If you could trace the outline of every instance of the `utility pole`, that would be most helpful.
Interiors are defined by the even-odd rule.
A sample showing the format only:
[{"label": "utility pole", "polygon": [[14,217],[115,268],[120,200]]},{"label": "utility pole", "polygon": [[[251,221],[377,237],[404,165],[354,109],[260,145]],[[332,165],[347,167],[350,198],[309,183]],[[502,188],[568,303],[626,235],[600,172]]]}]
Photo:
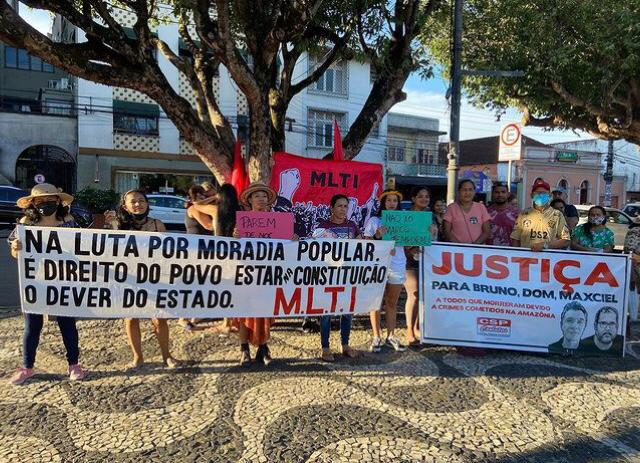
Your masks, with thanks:
[{"label": "utility pole", "polygon": [[608,144],[608,151],[607,155],[606,168],[604,176],[605,183],[604,204],[605,207],[611,207],[612,188],[613,172],[614,143],[614,140],[609,139]]},{"label": "utility pole", "polygon": [[453,24],[454,28],[453,33],[453,50],[450,85],[451,93],[450,134],[447,171],[448,175],[447,186],[447,204],[454,203],[455,199],[457,180],[457,176],[459,169],[458,161],[459,157],[460,120],[461,100],[461,80],[462,76],[461,67],[462,39],[462,22],[463,0],[455,0]]},{"label": "utility pole", "polygon": [[467,76],[506,77],[519,77],[524,76],[524,72],[520,71],[480,70],[462,70],[462,56],[463,0],[455,0],[453,24],[453,43],[450,85],[449,93],[451,100],[450,127],[449,134],[450,138],[448,155],[447,178],[447,204],[454,202],[456,193],[457,179],[459,168],[460,144],[461,89],[462,77]]}]

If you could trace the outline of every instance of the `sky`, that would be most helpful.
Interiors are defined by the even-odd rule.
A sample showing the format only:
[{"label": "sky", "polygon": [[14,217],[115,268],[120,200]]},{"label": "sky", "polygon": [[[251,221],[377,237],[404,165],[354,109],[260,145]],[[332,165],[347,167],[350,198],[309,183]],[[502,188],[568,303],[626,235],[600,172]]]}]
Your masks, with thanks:
[{"label": "sky", "polygon": [[[450,114],[445,94],[449,83],[437,75],[429,80],[423,80],[419,75],[415,74],[408,79],[404,89],[407,94],[407,100],[393,107],[391,111],[440,119],[440,131],[449,132],[449,120]],[[515,110],[510,111],[498,121],[491,111],[476,108],[467,102],[463,101],[460,132],[462,140],[467,139],[492,136],[497,136],[501,126],[508,122],[518,122],[522,116]],[[590,138],[587,134],[570,131],[546,131],[540,128],[524,127],[523,134],[544,143],[555,143]],[[50,31],[51,25],[51,16],[46,11],[30,9],[21,4],[20,14],[39,31],[46,33]],[[443,136],[441,141],[448,140],[447,136]]]}]

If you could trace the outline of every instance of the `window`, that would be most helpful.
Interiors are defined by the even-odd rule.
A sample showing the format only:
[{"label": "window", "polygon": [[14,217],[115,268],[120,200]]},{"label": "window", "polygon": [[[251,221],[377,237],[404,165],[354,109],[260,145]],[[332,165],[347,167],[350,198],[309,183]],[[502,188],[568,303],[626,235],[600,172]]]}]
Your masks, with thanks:
[{"label": "window", "polygon": [[[332,64],[318,80],[308,88],[313,92],[328,93],[341,96],[348,96],[348,65],[346,61],[341,61]],[[309,65],[308,72],[311,73],[323,63],[319,61],[317,57],[310,57],[308,61]]]},{"label": "window", "polygon": [[38,71],[42,72],[42,66],[43,64],[42,59],[36,56],[31,56],[31,70]]},{"label": "window", "polygon": [[336,113],[327,111],[315,110],[310,109],[308,113],[308,136],[307,143],[308,147],[333,148],[333,124],[335,118],[343,134],[346,130],[346,114],[342,113]]},{"label": "window", "polygon": [[18,68],[21,69],[29,70],[30,68],[30,58],[26,50],[24,49],[18,49]]},{"label": "window", "polygon": [[10,68],[17,68],[17,49],[13,47],[11,47],[5,46],[5,67]]},{"label": "window", "polygon": [[586,179],[581,183],[580,190],[580,204],[587,204],[589,200],[589,183]]},{"label": "window", "polygon": [[166,207],[172,208],[175,209],[184,209],[185,207],[185,201],[182,200],[178,198],[168,197],[169,198],[165,198],[166,204],[165,208]]},{"label": "window", "polygon": [[437,164],[438,158],[436,150],[431,150],[426,147],[426,145],[417,143],[415,149],[415,153],[412,159],[414,164],[431,164],[429,165]]},{"label": "window", "polygon": [[391,139],[389,142],[387,149],[387,158],[389,162],[404,162],[405,160],[406,141],[402,140],[395,140]]},{"label": "window", "polygon": [[157,105],[128,102],[117,100],[113,100],[113,107],[114,114],[113,116],[114,132],[120,132],[144,135],[158,135],[158,129],[159,109]]},{"label": "window", "polygon": [[165,198],[158,197],[156,196],[150,196],[152,197],[148,197],[148,203],[150,206],[161,207],[166,207],[165,200]]},{"label": "window", "polygon": [[630,219],[623,214],[617,211],[607,211],[607,222],[610,223],[625,225],[631,225],[631,223]]},{"label": "window", "polygon": [[114,131],[144,135],[158,135],[158,117],[149,117],[119,113],[114,113]]},{"label": "window", "polygon": [[12,47],[5,46],[5,67],[10,68],[15,68],[25,70],[31,70],[41,72],[47,72],[54,73],[54,67],[50,64],[45,62],[39,57],[29,55],[25,49],[19,49]]}]

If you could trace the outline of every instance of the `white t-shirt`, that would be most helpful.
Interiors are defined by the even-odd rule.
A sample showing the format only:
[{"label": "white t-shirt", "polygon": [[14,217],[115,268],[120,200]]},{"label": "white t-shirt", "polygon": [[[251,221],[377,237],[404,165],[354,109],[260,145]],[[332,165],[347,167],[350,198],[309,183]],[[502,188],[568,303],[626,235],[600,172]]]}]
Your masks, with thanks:
[{"label": "white t-shirt", "polygon": [[[403,246],[396,246],[395,251],[395,255],[391,256],[390,269],[392,272],[401,274],[405,272],[406,262],[406,257]],[[366,237],[374,237],[377,230],[381,225],[381,217],[372,216],[366,223],[363,234]]]}]

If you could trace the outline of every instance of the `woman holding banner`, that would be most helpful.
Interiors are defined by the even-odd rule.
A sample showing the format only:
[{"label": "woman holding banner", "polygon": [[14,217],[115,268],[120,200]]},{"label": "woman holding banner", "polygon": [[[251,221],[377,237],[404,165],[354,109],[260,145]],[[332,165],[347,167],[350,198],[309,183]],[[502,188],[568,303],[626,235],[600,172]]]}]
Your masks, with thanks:
[{"label": "woman holding banner", "polygon": [[[347,219],[347,214],[349,206],[349,200],[347,196],[341,194],[337,194],[332,197],[330,201],[330,215],[328,219],[321,221],[312,235],[313,238],[358,239],[362,239],[362,233],[356,224],[352,221]],[[360,357],[361,353],[349,346],[349,341],[352,324],[352,314],[342,314],[340,318],[341,351],[344,356],[352,358]],[[328,362],[334,362],[335,358],[330,349],[330,342],[331,320],[332,316],[328,315],[320,316],[320,328],[322,351],[321,360]]]},{"label": "woman holding banner", "polygon": [[[373,338],[370,348],[371,352],[378,353],[385,344],[397,351],[403,351],[407,349],[395,335],[397,315],[397,303],[406,278],[406,258],[403,246],[396,246],[392,254],[384,296],[385,319],[387,327],[387,335],[385,343],[381,337],[381,316],[379,308],[370,313],[370,318],[373,334]],[[398,210],[403,197],[401,193],[391,190],[385,190],[379,198],[380,204],[379,212],[367,221],[363,234],[366,239],[380,240],[387,231],[386,227],[381,225],[382,210]]]},{"label": "woman holding banner", "polygon": [[[407,299],[405,305],[405,313],[407,329],[407,342],[410,347],[414,347],[419,346],[420,329],[419,328],[419,299],[418,286],[419,268],[418,259],[421,248],[413,246],[414,247],[405,247],[406,261],[406,279],[404,286],[407,293]],[[431,194],[429,189],[425,187],[415,187],[411,193],[412,206],[410,211],[426,212],[430,211],[430,207]],[[433,239],[437,238],[437,226],[434,222],[428,232],[431,233]]]},{"label": "woman holding banner", "polygon": [[[149,211],[148,201],[145,193],[139,190],[130,190],[122,195],[117,211],[106,211],[105,216],[105,228],[117,230],[129,230],[153,232],[165,232],[166,228],[161,221],[148,217]],[[133,359],[128,368],[140,368],[144,363],[139,319],[125,319],[125,326],[128,342],[132,351]],[[167,319],[155,318],[151,320],[154,328],[154,332],[160,347],[164,365],[171,369],[179,367],[179,362],[171,356],[169,345],[169,331]]]},{"label": "woman holding banner", "polygon": [[[23,225],[35,226],[77,228],[78,226],[73,218],[69,213],[69,206],[73,200],[72,196],[59,191],[54,185],[43,183],[33,187],[29,196],[18,199],[17,206],[24,210],[24,216],[18,222]],[[36,354],[45,317],[41,314],[24,313],[25,327],[23,338],[23,366],[15,371],[8,382],[14,385],[20,385],[33,376]],[[68,372],[70,380],[81,380],[86,376],[86,372],[78,362],[79,354],[79,339],[76,324],[76,319],[72,317],[57,316],[56,320],[60,330],[65,348],[68,365]],[[17,238],[17,227],[9,238],[12,256],[17,259],[23,245]]]},{"label": "woman holding banner", "polygon": [[[230,184],[223,184],[215,194],[204,198],[193,203],[191,209],[193,209],[192,214],[203,228],[210,234],[217,236],[232,237],[235,228],[236,220],[236,212],[241,209],[236,188]],[[231,318],[225,318],[221,324],[215,325],[210,330],[217,333],[227,334],[234,330]]]},{"label": "woman holding banner", "polygon": [[[270,329],[273,319],[271,318],[266,318],[244,317],[235,320],[238,326],[241,354],[240,365],[245,366],[250,364],[251,358],[249,344],[257,346],[256,361],[267,366],[273,361],[267,344],[270,338]],[[258,182],[254,182],[247,187],[240,195],[240,202],[249,210],[256,212],[269,212],[276,200],[276,192],[265,184]],[[238,236],[235,230],[234,236]]]}]

